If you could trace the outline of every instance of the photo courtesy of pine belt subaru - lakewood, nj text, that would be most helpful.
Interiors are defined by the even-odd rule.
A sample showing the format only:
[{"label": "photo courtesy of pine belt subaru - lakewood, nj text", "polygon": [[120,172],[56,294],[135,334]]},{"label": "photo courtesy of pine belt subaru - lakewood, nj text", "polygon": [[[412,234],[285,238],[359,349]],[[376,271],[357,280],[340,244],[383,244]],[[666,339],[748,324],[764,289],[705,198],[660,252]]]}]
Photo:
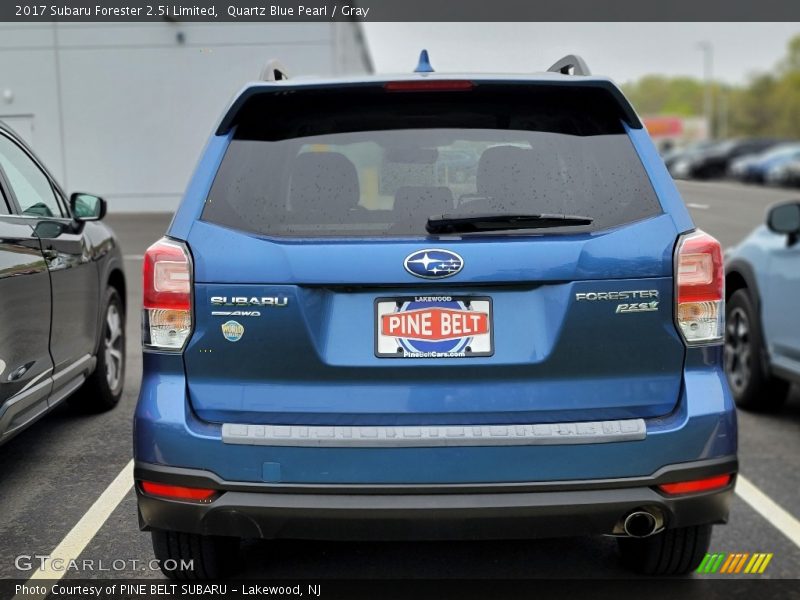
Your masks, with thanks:
[{"label": "photo courtesy of pine belt subaru - lakewood, nj text", "polygon": [[232,573],[241,539],[465,539],[616,535],[622,562],[639,573],[680,574],[695,569],[709,546],[713,525],[726,523],[737,470],[737,432],[734,406],[723,370],[724,278],[720,244],[695,226],[641,122],[618,88],[608,78],[591,76],[581,58],[568,55],[545,72],[526,76],[434,74],[424,52],[417,70],[409,75],[293,81],[272,63],[261,82],[250,84],[233,101],[211,137],[166,236],[148,249],[144,262],[144,374],[135,420],[135,474],[140,526],[151,532],[156,558],[193,560],[193,569],[167,572],[174,578],[215,578]]}]

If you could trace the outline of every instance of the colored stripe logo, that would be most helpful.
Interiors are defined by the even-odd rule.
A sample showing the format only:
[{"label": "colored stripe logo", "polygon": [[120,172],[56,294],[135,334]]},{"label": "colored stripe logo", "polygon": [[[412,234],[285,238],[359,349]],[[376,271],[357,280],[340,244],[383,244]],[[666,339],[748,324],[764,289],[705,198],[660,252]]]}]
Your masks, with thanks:
[{"label": "colored stripe logo", "polygon": [[696,571],[697,573],[708,574],[720,573],[721,574],[762,574],[773,557],[773,553],[707,553]]}]

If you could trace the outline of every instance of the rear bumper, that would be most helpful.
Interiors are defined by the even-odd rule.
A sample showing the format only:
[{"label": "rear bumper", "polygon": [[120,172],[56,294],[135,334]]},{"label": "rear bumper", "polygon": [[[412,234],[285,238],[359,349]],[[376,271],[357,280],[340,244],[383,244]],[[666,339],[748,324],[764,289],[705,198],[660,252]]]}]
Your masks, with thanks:
[{"label": "rear bumper", "polygon": [[[212,535],[270,539],[282,538],[356,540],[449,539],[492,539],[531,538],[620,533],[619,524],[631,512],[640,508],[661,513],[666,528],[726,522],[735,481],[718,491],[669,498],[653,488],[656,484],[696,479],[738,471],[735,457],[664,466],[651,476],[603,480],[567,481],[506,484],[408,485],[317,485],[271,484],[225,481],[208,471],[170,467],[139,462],[134,467],[141,529],[158,529]],[[221,493],[209,504],[169,500],[145,495],[137,483],[142,480],[215,489]]]},{"label": "rear bumper", "polygon": [[[478,434],[451,439],[427,426],[422,444],[410,443],[416,438],[422,440],[422,432],[403,430],[403,444],[389,443],[389,424],[376,434],[382,443],[357,444],[355,438],[336,438],[336,445],[319,439],[303,441],[302,427],[295,437],[291,428],[285,440],[283,431],[269,432],[267,427],[249,427],[239,438],[221,424],[204,421],[195,414],[187,396],[187,384],[181,355],[161,355],[147,352],[144,356],[144,376],[134,423],[134,454],[139,463],[207,471],[226,481],[259,484],[312,485],[440,485],[601,480],[646,477],[658,472],[662,467],[735,456],[737,448],[736,414],[719,361],[720,348],[702,348],[688,350],[682,394],[672,414],[643,420],[644,430],[638,428],[630,438],[587,440],[583,435],[565,436],[559,427],[557,445],[526,425],[519,439],[510,437],[510,426],[499,443],[492,426],[487,433],[479,426]],[[230,385],[230,402],[236,402],[240,386]],[[311,420],[308,425],[331,425]],[[356,418],[353,414],[343,425]]]}]

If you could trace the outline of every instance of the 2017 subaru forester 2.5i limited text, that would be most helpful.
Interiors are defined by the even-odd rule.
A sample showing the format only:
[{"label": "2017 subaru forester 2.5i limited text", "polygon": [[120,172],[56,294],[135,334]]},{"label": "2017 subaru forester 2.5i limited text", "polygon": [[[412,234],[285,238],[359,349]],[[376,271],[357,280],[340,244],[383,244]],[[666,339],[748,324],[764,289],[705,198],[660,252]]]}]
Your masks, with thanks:
[{"label": "2017 subaru forester 2.5i limited text", "polygon": [[147,251],[144,263],[144,375],[135,421],[135,477],[141,528],[151,531],[157,558],[194,561],[167,574],[173,577],[219,577],[231,572],[240,539],[508,539],[596,534],[618,536],[621,560],[636,572],[682,574],[695,568],[709,546],[712,525],[726,522],[737,469],[735,411],[721,366],[725,283],[719,243],[695,227],[639,118],[610,79],[590,76],[577,58],[575,73],[557,63],[552,72],[521,76],[418,74],[345,80],[265,81],[247,86],[232,103],[214,132],[166,236]]}]

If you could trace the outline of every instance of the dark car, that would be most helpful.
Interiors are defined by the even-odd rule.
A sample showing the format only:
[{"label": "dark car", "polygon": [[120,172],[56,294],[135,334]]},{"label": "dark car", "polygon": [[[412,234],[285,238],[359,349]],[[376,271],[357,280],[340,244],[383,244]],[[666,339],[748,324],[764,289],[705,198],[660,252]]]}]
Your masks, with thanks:
[{"label": "dark car", "polygon": [[96,196],[76,192],[68,199],[54,179],[25,143],[0,122],[0,443],[4,442],[66,399],[84,411],[97,412],[113,408],[122,395],[125,360],[125,285],[121,252],[113,232],[100,222],[106,211],[106,201]]},{"label": "dark car", "polygon": [[670,149],[662,154],[665,165],[669,170],[678,160],[683,160],[696,154],[707,151],[711,148],[721,143],[716,140],[701,140],[684,146]]},{"label": "dark car", "polygon": [[674,177],[705,179],[718,178],[726,175],[732,161],[742,156],[761,153],[785,141],[769,138],[753,138],[747,139],[730,140],[713,146],[705,150],[692,154],[674,162],[669,168]]}]

